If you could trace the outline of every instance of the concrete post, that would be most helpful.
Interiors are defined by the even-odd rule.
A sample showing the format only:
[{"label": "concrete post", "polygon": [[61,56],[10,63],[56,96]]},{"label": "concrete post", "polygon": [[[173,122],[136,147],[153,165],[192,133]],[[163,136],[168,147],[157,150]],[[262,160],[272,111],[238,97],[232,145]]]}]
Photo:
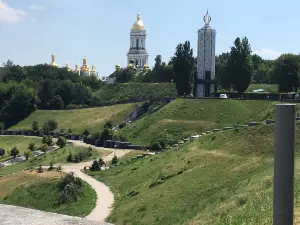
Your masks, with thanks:
[{"label": "concrete post", "polygon": [[294,162],[295,140],[296,112],[296,104],[277,104],[276,107],[275,134],[275,143],[274,166],[274,181],[273,204],[273,225],[293,225],[294,205]]}]

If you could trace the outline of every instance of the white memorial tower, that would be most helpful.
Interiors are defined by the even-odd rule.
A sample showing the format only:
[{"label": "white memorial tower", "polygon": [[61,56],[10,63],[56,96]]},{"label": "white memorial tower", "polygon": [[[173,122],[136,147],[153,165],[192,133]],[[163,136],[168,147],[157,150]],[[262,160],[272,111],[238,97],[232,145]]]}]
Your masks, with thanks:
[{"label": "white memorial tower", "polygon": [[212,93],[216,92],[217,88],[217,85],[215,81],[215,47],[216,31],[210,27],[209,22],[210,24],[211,18],[207,12],[203,19],[204,21],[204,27],[198,31],[198,38],[197,61],[197,76],[195,80],[195,93],[197,98],[202,97],[210,97]]},{"label": "white memorial tower", "polygon": [[146,31],[143,23],[140,16],[140,13],[138,13],[136,22],[133,25],[130,34],[130,47],[129,51],[127,55],[127,61],[128,65],[130,64],[134,64],[136,68],[143,69],[144,65],[148,65],[148,54],[146,50]]}]

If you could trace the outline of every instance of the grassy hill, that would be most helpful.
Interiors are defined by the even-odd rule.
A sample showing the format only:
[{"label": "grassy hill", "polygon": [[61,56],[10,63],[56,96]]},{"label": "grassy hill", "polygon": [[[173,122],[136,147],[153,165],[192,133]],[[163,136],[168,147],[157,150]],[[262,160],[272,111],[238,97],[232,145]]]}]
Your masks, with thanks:
[{"label": "grassy hill", "polygon": [[110,102],[114,102],[123,100],[127,100],[131,98],[155,98],[176,97],[177,95],[176,87],[174,83],[124,83],[122,84],[116,84],[107,86],[102,88],[93,94],[94,101],[102,103]]},{"label": "grassy hill", "polygon": [[[146,224],[177,225],[182,224],[205,225],[238,225],[242,224],[253,225],[267,225],[272,224],[272,190],[274,131],[274,126],[267,125],[256,127],[251,127],[238,131],[225,131],[205,136],[177,148],[170,149],[160,154],[124,163],[113,169],[106,171],[90,172],[95,178],[108,184],[115,192],[116,199],[115,206],[108,221],[118,224]],[[300,131],[297,135],[296,153],[295,204],[296,212],[299,211],[300,188],[297,184],[300,180]],[[298,124],[297,130],[300,128]]]},{"label": "grassy hill", "polygon": [[207,100],[185,99],[176,99],[158,111],[149,116],[144,117],[120,130],[121,133],[129,138],[129,140],[135,143],[147,144],[161,132],[166,132],[176,137],[181,138],[186,134],[195,133],[199,133],[219,127],[228,125],[232,126],[232,124],[249,122],[250,120],[259,121],[272,117],[274,113],[274,102],[265,101],[227,100]]},{"label": "grassy hill", "polygon": [[38,121],[40,128],[47,119],[53,119],[57,121],[58,125],[57,131],[60,131],[60,129],[64,129],[66,132],[70,127],[73,133],[77,134],[81,134],[86,128],[91,132],[97,132],[102,130],[105,122],[111,120],[115,124],[121,122],[125,117],[129,113],[136,107],[136,104],[121,104],[119,105],[107,106],[103,107],[91,108],[84,109],[64,110],[37,110],[24,120],[20,122],[14,126],[9,129],[12,130],[20,130],[31,129],[32,121]]},{"label": "grassy hill", "polygon": [[62,174],[53,171],[49,172],[38,173],[34,171],[30,172],[26,171],[5,177],[0,178],[0,203],[20,206],[30,208],[63,214],[83,217],[89,214],[95,206],[96,199],[97,197],[95,191],[86,183],[84,183],[85,189],[84,195],[79,197],[78,201],[59,205],[57,203],[59,192],[60,178]]},{"label": "grassy hill", "polygon": [[[88,151],[87,148],[75,146],[71,144],[65,147],[54,152],[43,155],[35,158],[31,156],[29,159],[20,163],[14,164],[6,167],[0,168],[0,176],[14,173],[23,170],[38,167],[36,166],[42,165],[49,166],[51,161],[54,164],[65,163],[68,155],[69,155],[70,151],[74,157],[78,152],[84,152]],[[16,136],[0,136],[0,148],[4,148],[7,154],[0,161],[6,161],[9,157],[9,152],[13,147],[17,147],[22,156],[27,149],[30,142],[35,143],[36,147],[39,147],[41,143],[41,138]],[[92,149],[92,155],[84,160],[91,160],[110,153],[110,151],[103,151],[96,149]]]}]

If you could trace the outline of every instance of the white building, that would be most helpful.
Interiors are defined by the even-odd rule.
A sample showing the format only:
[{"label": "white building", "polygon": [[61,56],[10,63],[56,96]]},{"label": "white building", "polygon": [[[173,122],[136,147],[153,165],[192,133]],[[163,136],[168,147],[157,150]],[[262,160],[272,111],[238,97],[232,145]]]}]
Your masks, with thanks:
[{"label": "white building", "polygon": [[144,65],[148,65],[148,54],[146,50],[146,36],[147,36],[145,28],[140,16],[140,13],[138,13],[136,22],[133,25],[130,34],[130,47],[129,51],[127,55],[127,64],[134,64],[136,68],[138,68],[143,69]]},{"label": "white building", "polygon": [[211,18],[207,12],[203,19],[205,24],[203,28],[198,31],[198,38],[197,61],[197,77],[195,83],[196,97],[210,97],[212,93],[216,92],[217,86],[215,80],[215,47],[216,31],[211,28],[209,24],[211,20]]}]

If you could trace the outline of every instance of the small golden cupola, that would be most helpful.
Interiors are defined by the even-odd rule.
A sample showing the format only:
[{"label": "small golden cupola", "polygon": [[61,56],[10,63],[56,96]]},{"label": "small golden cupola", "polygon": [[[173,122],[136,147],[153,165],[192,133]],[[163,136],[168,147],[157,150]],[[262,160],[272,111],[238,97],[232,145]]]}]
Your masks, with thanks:
[{"label": "small golden cupola", "polygon": [[66,62],[66,66],[65,66],[68,72],[69,70],[69,72],[72,71],[69,67],[69,64],[70,63]]},{"label": "small golden cupola", "polygon": [[54,52],[51,56],[51,61],[50,65],[54,67],[58,67],[57,63],[55,61],[55,55]]},{"label": "small golden cupola", "polygon": [[121,67],[118,63],[115,67],[115,68],[118,73],[121,69]]},{"label": "small golden cupola", "polygon": [[74,72],[79,72],[79,67],[80,66],[76,65],[75,66]]},{"label": "small golden cupola", "polygon": [[96,73],[94,64],[92,64],[91,71],[90,70],[91,75],[95,75]]},{"label": "small golden cupola", "polygon": [[87,64],[87,60],[85,56],[83,59],[83,64],[81,68],[81,72],[84,73],[88,73],[89,72],[89,68]]},{"label": "small golden cupola", "polygon": [[141,19],[140,13],[137,14],[137,19],[135,23],[133,24],[132,29],[133,30],[145,30],[144,24],[143,23]]}]

